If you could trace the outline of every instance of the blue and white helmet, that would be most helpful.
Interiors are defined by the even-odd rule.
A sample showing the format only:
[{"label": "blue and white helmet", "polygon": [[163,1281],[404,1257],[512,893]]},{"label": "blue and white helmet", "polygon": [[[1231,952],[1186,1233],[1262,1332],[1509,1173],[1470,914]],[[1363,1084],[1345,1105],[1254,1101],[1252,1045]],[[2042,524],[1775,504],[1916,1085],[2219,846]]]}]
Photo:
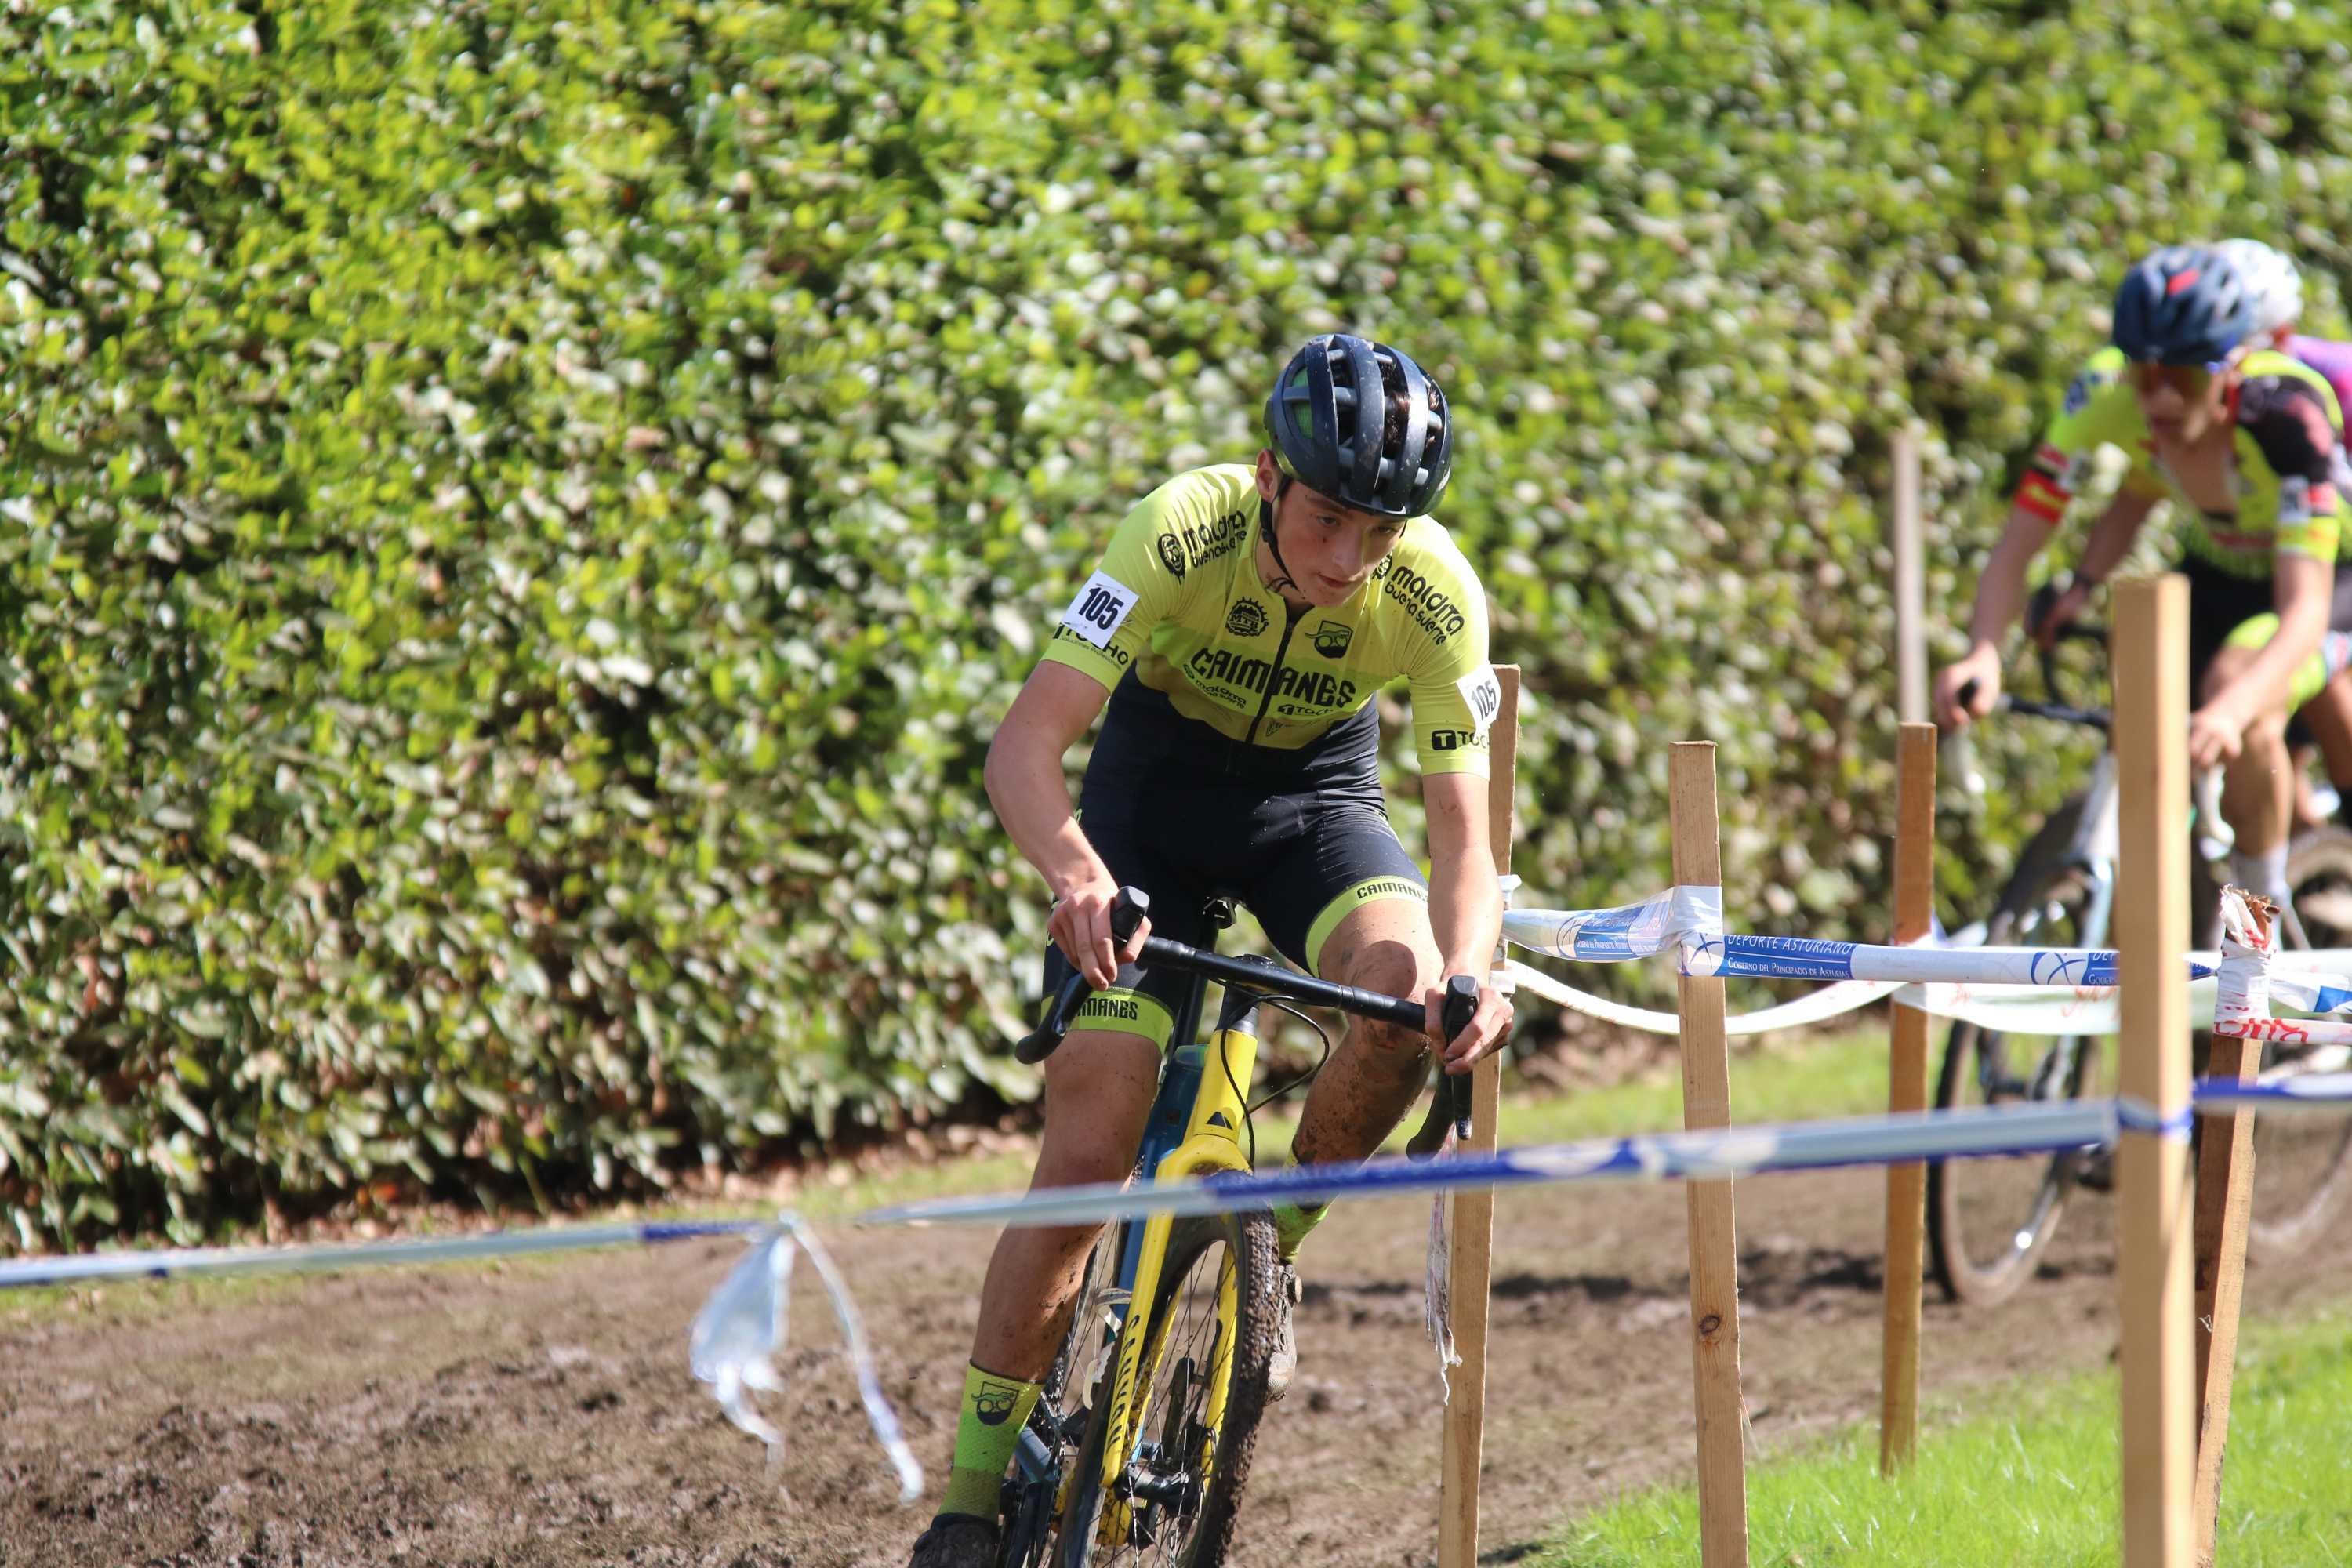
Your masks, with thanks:
[{"label": "blue and white helmet", "polygon": [[2239,269],[2217,247],[2176,246],[2160,248],[2137,262],[2126,275],[2115,300],[2112,342],[2134,361],[2171,365],[2218,365],[2256,331],[2259,299]]},{"label": "blue and white helmet", "polygon": [[2245,238],[2223,240],[2212,247],[2233,266],[2257,300],[2252,335],[2275,340],[2302,315],[2303,289],[2299,268],[2290,257],[2265,243]]}]

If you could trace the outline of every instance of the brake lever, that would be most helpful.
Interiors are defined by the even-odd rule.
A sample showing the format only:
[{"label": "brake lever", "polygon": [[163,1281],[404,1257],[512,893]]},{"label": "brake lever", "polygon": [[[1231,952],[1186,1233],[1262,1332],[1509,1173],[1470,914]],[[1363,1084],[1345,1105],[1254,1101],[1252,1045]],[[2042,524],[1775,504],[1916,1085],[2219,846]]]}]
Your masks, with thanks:
[{"label": "brake lever", "polygon": [[[1084,1004],[1095,992],[1081,972],[1071,974],[1057,991],[1038,1026],[1014,1045],[1015,1058],[1027,1066],[1042,1063],[1058,1048]],[[1115,942],[1123,948],[1150,912],[1150,896],[1138,888],[1121,887],[1110,914]]]},{"label": "brake lever", "polygon": [[[1458,1142],[1465,1142],[1471,1137],[1473,1115],[1473,1076],[1469,1073],[1446,1073],[1442,1058],[1436,1065],[1436,1078],[1430,1111],[1406,1147],[1409,1157],[1428,1159],[1442,1148],[1449,1124]],[[1475,1016],[1480,993],[1479,982],[1474,975],[1463,974],[1449,978],[1441,1005],[1441,1027],[1449,1044],[1464,1031]]]},{"label": "brake lever", "polygon": [[1018,1061],[1032,1066],[1044,1062],[1060,1046],[1077,1012],[1094,992],[1083,974],[1074,973],[1062,983],[1037,1026],[1015,1044],[1013,1054]]}]

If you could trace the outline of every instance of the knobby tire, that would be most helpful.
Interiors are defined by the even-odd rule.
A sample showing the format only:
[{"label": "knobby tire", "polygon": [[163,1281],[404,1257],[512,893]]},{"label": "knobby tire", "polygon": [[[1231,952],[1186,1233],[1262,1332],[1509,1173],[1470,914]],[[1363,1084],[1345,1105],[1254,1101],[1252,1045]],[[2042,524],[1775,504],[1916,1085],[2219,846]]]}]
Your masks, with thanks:
[{"label": "knobby tire", "polygon": [[[1237,1533],[1239,1503],[1245,1487],[1266,1397],[1266,1378],[1277,1332],[1280,1283],[1275,1227],[1271,1215],[1261,1212],[1178,1221],[1151,1309],[1151,1324],[1166,1324],[1184,1296],[1205,1291],[1213,1318],[1218,1269],[1194,1268],[1214,1248],[1230,1253],[1236,1271],[1236,1347],[1223,1421],[1214,1437],[1210,1482],[1189,1522],[1162,1517],[1157,1539],[1150,1545],[1098,1546],[1094,1539],[1104,1499],[1099,1483],[1102,1452],[1108,1430],[1108,1389],[1097,1390],[1052,1562],[1060,1568],[1221,1568]],[[1136,1428],[1148,1441],[1167,1417],[1160,1402],[1167,1364],[1155,1373],[1148,1354],[1141,1373],[1152,1385],[1137,1393],[1141,1414]]]}]

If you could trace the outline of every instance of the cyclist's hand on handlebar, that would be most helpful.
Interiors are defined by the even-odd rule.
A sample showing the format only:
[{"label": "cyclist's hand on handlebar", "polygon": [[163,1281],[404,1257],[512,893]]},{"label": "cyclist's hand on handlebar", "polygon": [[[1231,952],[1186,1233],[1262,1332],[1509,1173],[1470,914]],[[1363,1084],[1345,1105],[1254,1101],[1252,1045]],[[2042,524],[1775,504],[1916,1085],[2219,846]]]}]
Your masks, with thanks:
[{"label": "cyclist's hand on handlebar", "polygon": [[1096,990],[1114,985],[1119,966],[1134,961],[1151,928],[1148,918],[1139,922],[1131,941],[1123,947],[1115,941],[1110,916],[1119,889],[1107,873],[1097,879],[1078,885],[1055,903],[1049,920],[1049,932],[1065,956]]},{"label": "cyclist's hand on handlebar", "polygon": [[1931,710],[1937,724],[1947,730],[1958,730],[1990,712],[2001,693],[2001,674],[1998,649],[1988,647],[1977,649],[1939,671],[1935,683]]},{"label": "cyclist's hand on handlebar", "polygon": [[2188,746],[2190,767],[2200,771],[2233,762],[2242,749],[2245,723],[2224,702],[2216,700],[2194,710],[2189,719]]},{"label": "cyclist's hand on handlebar", "polygon": [[2070,577],[2065,587],[2050,601],[2043,616],[2028,628],[2035,643],[2045,650],[2055,647],[2061,634],[2082,615],[2089,601],[2094,587],[2078,577]]},{"label": "cyclist's hand on handlebar", "polygon": [[1515,1015],[1509,1000],[1486,984],[1481,985],[1476,1010],[1467,1026],[1451,1041],[1445,1040],[1440,1016],[1445,989],[1442,981],[1424,989],[1425,1031],[1440,1047],[1440,1063],[1446,1073],[1467,1073],[1477,1060],[1499,1047],[1507,1039]]}]

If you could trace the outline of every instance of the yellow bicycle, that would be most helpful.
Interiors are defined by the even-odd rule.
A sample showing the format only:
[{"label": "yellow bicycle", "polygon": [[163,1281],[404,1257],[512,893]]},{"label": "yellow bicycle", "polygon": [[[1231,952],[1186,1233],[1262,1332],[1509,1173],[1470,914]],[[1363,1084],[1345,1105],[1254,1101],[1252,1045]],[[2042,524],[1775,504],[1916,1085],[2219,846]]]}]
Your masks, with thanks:
[{"label": "yellow bicycle", "polygon": [[[1096,1245],[1076,1309],[1002,1491],[1002,1568],[1074,1568],[1135,1563],[1213,1568],[1226,1558],[1264,1409],[1283,1289],[1273,1215],[1265,1210],[1176,1219],[1164,1215],[1112,1227]],[[1256,1015],[1262,1006],[1322,1005],[1418,1029],[1425,1023],[1420,1004],[1303,976],[1264,959],[1220,954],[1156,937],[1146,939],[1142,962],[1192,975],[1137,1160],[1138,1174],[1160,1182],[1251,1170],[1255,1151],[1248,1097],[1257,1051]],[[1450,1120],[1467,1135],[1467,1079],[1439,1074],[1436,1103],[1410,1146],[1416,1154],[1434,1151]],[[1053,999],[1044,1024],[1016,1048],[1023,1060],[1040,1061],[1058,1045],[1089,991],[1074,976]],[[1449,1037],[1466,1025],[1478,999],[1475,976],[1450,981],[1444,1020]],[[1149,909],[1143,894],[1126,889],[1113,921],[1123,944]],[[1224,987],[1216,1026],[1206,1043],[1193,1043],[1208,980]],[[1213,898],[1206,912],[1213,931],[1231,924],[1233,900]]]}]

